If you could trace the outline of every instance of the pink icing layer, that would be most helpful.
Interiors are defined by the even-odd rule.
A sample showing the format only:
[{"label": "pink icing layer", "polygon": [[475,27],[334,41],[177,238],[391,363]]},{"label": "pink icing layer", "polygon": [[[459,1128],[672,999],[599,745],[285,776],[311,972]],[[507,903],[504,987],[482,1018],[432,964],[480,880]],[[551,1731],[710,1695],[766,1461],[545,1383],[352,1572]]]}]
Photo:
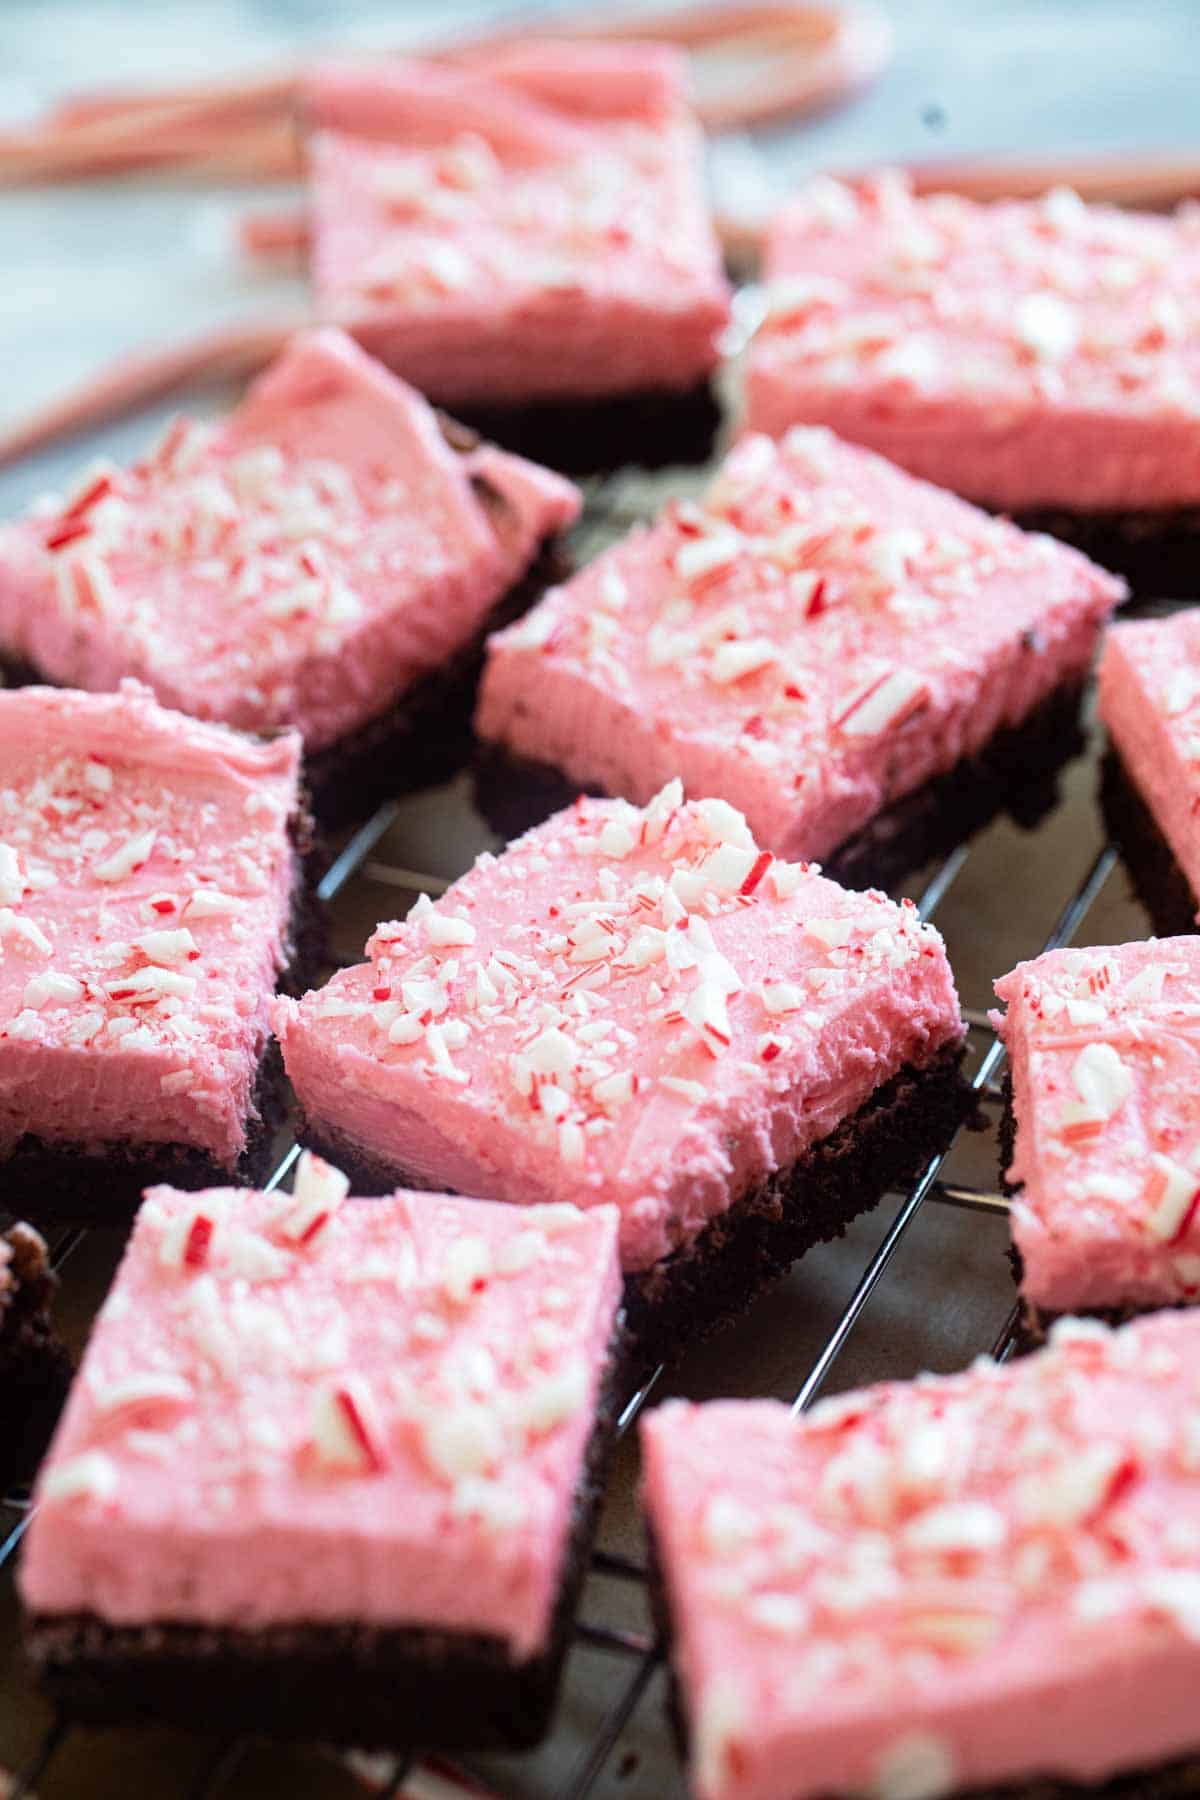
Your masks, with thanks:
[{"label": "pink icing layer", "polygon": [[813,871],[760,854],[739,813],[716,799],[685,805],[677,781],[642,812],[622,802],[582,800],[494,857],[485,856],[434,905],[420,900],[405,923],[381,924],[367,946],[369,962],[339,973],[300,1002],[281,1001],[275,1018],[288,1072],[309,1118],[418,1181],[519,1203],[550,1200],[619,1207],[623,1264],[643,1269],[695,1235],[741,1193],[827,1134],[905,1064],[922,1065],[961,1032],[957,999],[941,940],[906,903],[843,890]]},{"label": "pink icing layer", "polygon": [[1200,1674],[1200,1447],[1195,1400],[1200,1316],[1158,1315],[1114,1333],[1092,1321],[1064,1321],[1047,1351],[1000,1367],[983,1358],[962,1375],[872,1388],[819,1404],[806,1419],[773,1402],[668,1403],[643,1421],[645,1500],[662,1562],[675,1635],[675,1659],[691,1729],[692,1789],[698,1800],[773,1800],[855,1793],[887,1800],[924,1800],[1038,1774],[1095,1783],[1120,1770],[1156,1765],[1200,1746],[1194,1695]]},{"label": "pink icing layer", "polygon": [[766,258],[768,315],[750,356],[746,399],[750,425],[777,435],[797,421],[825,423],[932,480],[989,505],[1010,508],[1058,505],[1080,510],[1166,508],[1200,501],[1200,212],[1189,206],[1170,219],[1083,205],[1073,193],[1059,189],[1039,201],[978,205],[947,194],[917,199],[904,179],[890,172],[855,189],[821,178],[788,203],[770,231]]},{"label": "pink icing layer", "polygon": [[572,779],[643,801],[676,771],[692,793],[720,794],[744,810],[756,837],[782,856],[825,856],[886,805],[979,749],[999,728],[1018,723],[1053,690],[1088,670],[1099,629],[1124,587],[1071,550],[998,521],[820,430],[796,429],[777,445],[758,435],[744,439],[726,461],[702,507],[672,503],[653,528],[640,528],[541,603],[525,621],[491,639],[476,721],[481,736],[563,769]]},{"label": "pink icing layer", "polygon": [[1189,609],[1168,619],[1131,622],[1114,628],[1106,635],[1099,673],[1099,711],[1129,775],[1145,799],[1196,896],[1200,895],[1200,617]]},{"label": "pink icing layer", "polygon": [[94,696],[34,687],[0,692],[0,1154],[28,1132],[50,1140],[92,1145],[114,1140],[195,1145],[230,1167],[243,1148],[254,1077],[269,1035],[269,1005],[285,958],[295,859],[287,827],[298,806],[299,739],[290,733],[264,744],[165,711],[132,682],[113,695]]},{"label": "pink icing layer", "polygon": [[1167,1305],[1200,1295],[1200,1049],[1200,939],[1189,936],[1099,949],[1061,950],[1021,965],[995,985],[1008,1013],[996,1021],[1010,1055],[1017,1134],[1011,1179],[1024,1185],[1012,1205],[1012,1230],[1023,1261],[1022,1291],[1033,1303],[1049,1310]]},{"label": "pink icing layer", "polygon": [[216,432],[181,421],[157,451],[130,469],[93,471],[67,506],[0,529],[0,645],[58,681],[98,691],[131,674],[150,685],[164,704],[250,730],[296,726],[310,751],[322,747],[383,712],[420,677],[442,665],[476,635],[493,603],[523,574],[541,540],[573,521],[580,505],[577,491],[560,477],[485,444],[460,455],[448,445],[428,404],[335,330],[300,334]]},{"label": "pink icing layer", "polygon": [[377,71],[332,63],[310,84],[310,109],[320,127],[311,143],[314,278],[321,308],[441,404],[464,405],[602,396],[646,389],[688,389],[715,368],[730,302],[703,190],[700,133],[685,103],[682,59],[662,47],[531,42],[462,68],[406,60]]},{"label": "pink icing layer", "polygon": [[[422,1194],[344,1204],[300,1241],[308,1216],[288,1197],[228,1189],[197,1195],[150,1189],[39,1482],[36,1511],[24,1548],[20,1581],[24,1604],[37,1613],[90,1612],[111,1623],[200,1621],[243,1628],[323,1619],[492,1633],[522,1660],[541,1647],[560,1583],[572,1511],[620,1294],[615,1215],[543,1208],[518,1216],[507,1208]],[[197,1216],[216,1226],[198,1260],[188,1248]]]}]

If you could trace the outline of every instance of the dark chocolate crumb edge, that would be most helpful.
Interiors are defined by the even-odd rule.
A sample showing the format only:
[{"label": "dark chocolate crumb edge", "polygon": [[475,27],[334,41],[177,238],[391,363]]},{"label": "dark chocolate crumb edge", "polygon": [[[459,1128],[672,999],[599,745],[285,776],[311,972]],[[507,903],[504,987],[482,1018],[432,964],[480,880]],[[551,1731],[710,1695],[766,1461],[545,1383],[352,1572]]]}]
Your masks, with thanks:
[{"label": "dark chocolate crumb edge", "polygon": [[1126,578],[1136,598],[1193,598],[1200,589],[1200,507],[1079,513],[1060,507],[1015,512],[1013,521],[1025,530],[1043,532],[1071,545],[1100,565]]},{"label": "dark chocolate crumb edge", "polygon": [[556,537],[545,540],[522,576],[496,601],[471,639],[441,667],[421,678],[385,711],[306,759],[306,773],[315,813],[323,828],[331,829],[360,822],[387,801],[447,781],[470,761],[473,751],[472,716],[488,636],[523,615],[550,586],[567,578],[573,566],[564,542]]},{"label": "dark chocolate crumb edge", "polygon": [[[961,1072],[964,1045],[957,1041],[942,1048],[924,1068],[905,1066],[824,1139],[809,1148],[794,1165],[755,1185],[708,1225],[692,1243],[645,1272],[626,1276],[625,1306],[636,1359],[641,1369],[676,1360],[685,1348],[729,1324],[744,1313],[752,1300],[784,1277],[794,1261],[814,1245],[840,1236],[855,1217],[875,1206],[889,1189],[915,1177],[934,1153],[947,1145],[975,1103]],[[301,1116],[297,1135],[347,1173],[356,1194],[387,1193],[397,1186],[428,1186],[407,1171],[387,1164],[337,1132]]]},{"label": "dark chocolate crumb edge", "polygon": [[[850,887],[892,886],[914,870],[949,851],[1006,812],[1023,828],[1032,829],[1057,803],[1058,778],[1065,765],[1081,753],[1086,741],[1080,718],[1084,687],[1073,681],[1053,691],[1019,725],[1002,727],[978,752],[894,802],[823,860],[824,873]],[[509,840],[573,801],[581,788],[548,763],[512,756],[499,745],[482,746],[474,764],[475,804],[492,828]],[[583,792],[598,793],[599,788],[585,786]]]},{"label": "dark chocolate crumb edge", "polygon": [[59,1283],[51,1268],[46,1243],[32,1227],[20,1222],[2,1234],[12,1254],[6,1268],[0,1269],[0,1414],[6,1423],[0,1437],[0,1497],[17,1481],[30,1479],[45,1449],[70,1384],[73,1369],[68,1352],[54,1331],[50,1309]]},{"label": "dark chocolate crumb edge", "polygon": [[[134,1214],[144,1187],[164,1183],[190,1192],[215,1185],[261,1186],[273,1166],[276,1137],[287,1116],[291,1099],[278,1042],[271,1036],[260,1059],[249,1104],[245,1147],[232,1171],[203,1149],[179,1143],[156,1144],[116,1141],[93,1147],[26,1134],[0,1162],[0,1210],[28,1217],[37,1223],[66,1221],[86,1225],[124,1224]],[[314,878],[325,856],[319,841],[314,843],[311,818],[303,807],[290,822],[294,867],[288,935],[289,961],[276,982],[276,992],[298,997],[312,985],[328,955],[325,910],[315,893]]]},{"label": "dark chocolate crumb edge", "polygon": [[1189,935],[1197,931],[1198,902],[1147,802],[1116,750],[1110,747],[1101,763],[1100,800],[1104,821],[1122,859],[1136,897],[1149,916],[1156,936]]},{"label": "dark chocolate crumb edge", "polygon": [[[1099,1783],[1076,1783],[1054,1775],[1032,1776],[1006,1783],[953,1791],[948,1800],[1051,1800],[1070,1800],[1074,1797],[1106,1796],[1108,1800],[1182,1800],[1182,1796],[1200,1795],[1200,1759],[1195,1752],[1168,1763],[1125,1771]],[[646,1521],[649,1603],[667,1662],[666,1710],[679,1756],[686,1766],[689,1754],[690,1729],[683,1684],[675,1655],[674,1623],[661,1558],[651,1527]],[[903,1729],[904,1720],[897,1720],[897,1730]]]},{"label": "dark chocolate crumb edge", "polygon": [[543,1651],[518,1663],[502,1639],[478,1633],[325,1621],[252,1628],[182,1624],[112,1625],[93,1614],[27,1616],[25,1623],[26,1652],[42,1688],[69,1721],[92,1725],[146,1723],[232,1732],[371,1749],[529,1749],[540,1741],[550,1725],[599,1516],[617,1422],[630,1386],[627,1339],[618,1320],[573,1506],[563,1571]]},{"label": "dark chocolate crumb edge", "polygon": [[710,459],[722,420],[722,410],[713,383],[706,380],[687,390],[646,390],[610,397],[502,407],[457,409],[457,417],[485,437],[516,453],[571,475],[598,474],[632,466],[652,471],[670,465],[698,465]]}]

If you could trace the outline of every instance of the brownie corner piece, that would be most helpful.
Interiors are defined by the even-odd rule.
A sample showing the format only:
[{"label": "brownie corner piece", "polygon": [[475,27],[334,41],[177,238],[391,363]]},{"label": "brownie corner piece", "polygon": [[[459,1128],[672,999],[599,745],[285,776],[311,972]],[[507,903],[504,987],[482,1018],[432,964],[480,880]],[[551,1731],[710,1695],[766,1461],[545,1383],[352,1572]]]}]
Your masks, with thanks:
[{"label": "brownie corner piece", "polygon": [[54,1330],[51,1309],[58,1284],[44,1239],[32,1226],[19,1221],[0,1234],[0,1401],[5,1423],[0,1446],[0,1497],[13,1482],[30,1480],[48,1442],[71,1381],[72,1365],[68,1351]]}]

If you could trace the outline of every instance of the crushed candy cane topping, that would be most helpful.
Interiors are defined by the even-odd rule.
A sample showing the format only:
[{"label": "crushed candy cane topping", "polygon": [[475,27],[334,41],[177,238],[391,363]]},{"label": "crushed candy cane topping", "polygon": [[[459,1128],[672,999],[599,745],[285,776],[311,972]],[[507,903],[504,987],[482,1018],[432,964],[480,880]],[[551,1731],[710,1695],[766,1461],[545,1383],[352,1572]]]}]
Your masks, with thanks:
[{"label": "crushed candy cane topping", "polygon": [[1058,951],[1024,965],[996,985],[1009,1010],[999,1021],[1013,1061],[1017,1131],[1014,1176],[1023,1186],[1014,1201],[1013,1227],[1024,1262],[1027,1291],[1053,1309],[1168,1303],[1200,1295],[1200,947],[1189,937],[1101,948]]},{"label": "crushed candy cane topping", "polygon": [[[615,1214],[536,1206],[527,1211],[426,1193],[353,1201],[341,1171],[308,1155],[298,1165],[294,1194],[222,1189],[193,1194],[151,1188],[137,1218],[129,1252],[89,1343],[69,1425],[43,1476],[40,1495],[46,1510],[110,1508],[137,1533],[142,1522],[195,1510],[219,1546],[254,1526],[261,1495],[272,1519],[318,1544],[353,1521],[359,1556],[409,1559],[409,1578],[450,1539],[458,1568],[477,1555],[496,1561],[505,1598],[530,1579],[532,1547],[545,1543],[548,1612],[620,1297]],[[375,1574],[398,1608],[403,1570]],[[296,1226],[316,1206],[330,1214],[319,1233]],[[238,1579],[254,1583],[256,1556]]]},{"label": "crushed candy cane topping", "polygon": [[[775,1402],[667,1403],[643,1423],[646,1495],[680,1648],[688,1716],[715,1759],[743,1769],[755,1758],[790,1793],[915,1791],[898,1779],[909,1763],[936,1763],[945,1777],[973,1750],[970,1698],[985,1690],[1007,1754],[1019,1753],[1004,1710],[1041,1683],[1041,1654],[1066,1712],[1093,1696],[1078,1716],[1091,1719],[1108,1698],[1120,1708],[1142,1669],[1152,1681],[1163,1643],[1200,1647],[1200,1401],[1196,1381],[1200,1315],[1161,1313],[1115,1331],[1095,1321],[1067,1319],[1052,1330],[1049,1349],[1001,1366],[981,1357],[966,1373],[885,1384],[820,1402],[804,1417]],[[875,1780],[881,1726],[896,1729],[895,1750],[884,1758],[897,1784]],[[832,1745],[826,1723],[846,1707],[857,1729]],[[925,1726],[920,1754],[900,1728],[915,1713]],[[975,1761],[969,1787],[989,1785],[990,1769]],[[836,1778],[822,1759],[833,1750],[839,1758]],[[1121,1643],[1121,1668],[1111,1662],[1113,1639]],[[794,1763],[778,1761],[781,1736]],[[1072,1749],[1054,1735],[1052,1755]]]},{"label": "crushed candy cane topping", "polygon": [[1129,415],[1200,415],[1200,369],[1194,351],[1199,323],[1200,222],[1194,207],[1182,207],[1171,219],[1083,203],[1068,189],[1056,189],[1039,200],[982,205],[951,195],[917,196],[905,175],[890,171],[852,187],[822,179],[796,196],[775,231],[761,341],[765,357],[835,390],[891,382],[927,398],[968,396],[995,404],[1035,397]]},{"label": "crushed candy cane topping", "polygon": [[[910,909],[897,908],[878,894],[843,894],[826,883],[805,946],[800,980],[752,980],[722,951],[723,923],[752,910],[766,931],[797,911],[796,885],[819,874],[761,857],[740,814],[720,800],[685,803],[681,786],[673,781],[642,810],[620,802],[582,802],[545,830],[535,859],[580,857],[586,877],[565,866],[562,897],[509,937],[498,941],[474,896],[477,887],[521,879],[519,852],[484,861],[436,904],[421,899],[405,921],[380,925],[370,943],[371,997],[352,1002],[327,989],[330,1016],[362,1019],[373,1056],[387,1064],[417,1064],[427,1076],[461,1085],[479,1077],[486,1062],[507,1106],[566,1161],[583,1163],[636,1099],[643,1103],[674,1076],[673,1094],[705,1093],[705,1069],[731,1051],[735,1022],[748,1040],[777,1014],[802,1010],[815,996],[884,968],[900,967],[933,939]],[[648,1002],[640,1035],[607,1017],[606,997],[625,989],[645,993]],[[453,1059],[474,1045],[474,1074]],[[823,911],[837,897],[842,910],[833,918]]]},{"label": "crushed candy cane topping", "polygon": [[656,120],[605,118],[600,110],[587,120],[586,154],[578,153],[580,118],[573,117],[568,142],[506,156],[502,127],[495,147],[479,132],[462,131],[426,148],[401,149],[331,135],[318,138],[314,150],[317,206],[321,237],[320,273],[327,278],[329,297],[344,306],[382,303],[418,313],[436,310],[462,294],[571,293],[607,282],[622,292],[643,283],[648,268],[693,284],[708,260],[694,205],[681,194],[678,135]]},{"label": "crushed candy cane topping", "polygon": [[[230,416],[213,428],[178,419],[159,446],[125,469],[110,467],[54,508],[38,507],[0,534],[0,566],[15,583],[25,614],[13,626],[34,662],[65,686],[106,686],[114,667],[146,680],[168,705],[261,733],[295,724],[314,748],[341,737],[451,655],[477,630],[487,609],[524,570],[541,539],[575,514],[578,497],[567,482],[481,443],[452,442],[421,395],[388,374],[339,332],[298,332]],[[137,842],[110,851],[114,880],[139,853]],[[86,779],[101,792],[106,771],[92,765]]]},{"label": "crushed candy cane topping", "polygon": [[[823,855],[908,785],[929,779],[944,742],[946,766],[996,728],[980,702],[979,665],[1011,682],[1022,709],[1077,667],[1121,585],[1040,537],[915,483],[900,470],[815,428],[796,428],[779,441],[746,436],[729,453],[702,503],[671,501],[651,526],[637,528],[490,643],[478,718],[480,734],[613,790],[641,798],[639,757],[660,767],[665,753],[692,788],[715,786],[745,811],[760,841],[779,853]],[[578,725],[580,682],[596,701],[591,739]],[[606,739],[605,720],[621,735],[625,719],[633,743],[625,761]]]},{"label": "crushed candy cane topping", "polygon": [[[19,1055],[26,1044],[42,1051],[87,1051],[95,1060],[119,1054],[128,1074],[90,1083],[80,1105],[115,1109],[59,1119],[52,1113],[57,1081],[45,1080],[43,1100],[22,1098],[19,1118],[0,1109],[0,1141],[27,1128],[55,1135],[137,1136],[135,1089],[143,1082],[130,1063],[143,1054],[156,1130],[166,1114],[178,1136],[193,1142],[184,1115],[199,1116],[200,1141],[226,1156],[231,1146],[211,1134],[242,1131],[249,1080],[266,1041],[266,1011],[285,957],[294,861],[286,822],[298,803],[295,741],[259,747],[218,727],[188,722],[159,708],[144,691],[129,685],[114,695],[59,694],[31,688],[0,695],[0,727],[9,733],[0,786],[0,1054]],[[266,824],[247,819],[242,802],[248,781],[270,798],[276,811]],[[205,902],[218,892],[223,904],[214,910]]]},{"label": "crushed candy cane topping", "polygon": [[[401,1167],[410,1151],[404,1133],[431,1132],[430,1172],[449,1182],[446,1145],[460,1158],[487,1144],[472,1175],[493,1198],[616,1200],[623,1212],[623,1254],[641,1259],[662,1233],[691,1229],[687,1196],[677,1201],[671,1185],[683,1163],[672,1151],[685,1132],[693,1147],[683,1180],[702,1182],[710,1210],[729,1191],[728,1140],[746,1134],[765,1175],[778,1157],[789,1162],[909,1060],[921,1065],[962,1031],[941,940],[909,903],[842,889],[810,865],[796,867],[760,852],[740,813],[720,799],[687,800],[674,780],[641,809],[622,801],[582,799],[495,856],[486,855],[438,901],[419,900],[405,920],[383,922],[367,944],[368,962],[336,974],[322,990],[277,1007],[276,1024],[291,1077],[315,1114],[385,1095],[397,1124],[397,1143],[378,1147]],[[808,1098],[811,1070],[825,1067],[824,1034],[861,1014],[867,1050],[832,1094]],[[707,1173],[715,1140],[717,1173]]]}]

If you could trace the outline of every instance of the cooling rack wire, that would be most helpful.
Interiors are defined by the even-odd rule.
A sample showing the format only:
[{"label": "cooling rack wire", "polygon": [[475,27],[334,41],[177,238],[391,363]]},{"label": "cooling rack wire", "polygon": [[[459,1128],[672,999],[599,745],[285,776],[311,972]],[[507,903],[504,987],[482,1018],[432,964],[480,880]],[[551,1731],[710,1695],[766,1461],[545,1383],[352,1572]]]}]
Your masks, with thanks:
[{"label": "cooling rack wire", "polygon": [[[1001,1193],[943,1178],[953,1144],[931,1160],[911,1187],[883,1203],[896,1207],[890,1223],[863,1265],[845,1305],[794,1391],[793,1410],[804,1411],[817,1397],[921,1209],[928,1203],[990,1215],[1005,1215],[1008,1203]],[[608,1768],[664,1657],[646,1602],[644,1631],[622,1629],[581,1616],[575,1621],[574,1648],[586,1646],[615,1658],[623,1670],[616,1691],[555,1794],[555,1800],[588,1800]],[[447,880],[389,862],[380,849],[401,809],[395,801],[383,805],[344,845],[323,876],[317,892],[333,913],[362,882],[435,894],[445,890]],[[659,479],[624,472],[587,482],[585,511],[574,544],[581,562],[655,510],[662,492],[679,492],[678,471]],[[1031,956],[1069,943],[1081,927],[1118,860],[1114,848],[1106,843],[1085,867],[1045,938],[1025,951]],[[984,1012],[967,1010],[970,1078],[982,1111],[993,1129],[1004,1099],[1000,1078],[1005,1053]],[[451,1771],[438,1788],[437,1765],[418,1763],[415,1757],[369,1759],[376,1800],[403,1800],[408,1793],[488,1793],[494,1790],[456,1785]],[[253,1738],[237,1737],[220,1744],[193,1782],[190,1800],[217,1800],[226,1793],[254,1744]],[[70,1719],[54,1719],[8,1791],[7,1800],[28,1800],[73,1731]],[[974,852],[963,843],[936,865],[915,901],[922,918],[930,921]],[[0,1569],[13,1558],[30,1516],[27,1497],[19,1493],[0,1499]],[[597,1549],[592,1558],[592,1574],[646,1592],[647,1569],[638,1560]],[[71,1280],[71,1258],[87,1233],[80,1228],[63,1231],[51,1245],[53,1263],[65,1284]],[[656,1389],[662,1371],[658,1369],[627,1402],[617,1427],[624,1438]],[[1014,1303],[989,1352],[1001,1360],[1011,1352],[1019,1313]],[[281,1151],[267,1185],[274,1188],[288,1179],[300,1150],[293,1138]],[[434,1769],[430,1785],[419,1785],[420,1771]]]}]

